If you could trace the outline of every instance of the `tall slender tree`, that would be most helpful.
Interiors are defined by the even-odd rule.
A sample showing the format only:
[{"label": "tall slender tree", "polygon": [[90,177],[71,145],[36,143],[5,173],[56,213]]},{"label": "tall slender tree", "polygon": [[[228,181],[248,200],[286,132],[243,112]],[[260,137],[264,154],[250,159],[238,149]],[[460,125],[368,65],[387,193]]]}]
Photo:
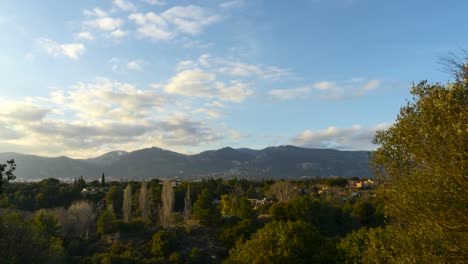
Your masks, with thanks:
[{"label": "tall slender tree", "polygon": [[160,222],[163,227],[170,227],[172,224],[172,214],[174,203],[174,192],[171,180],[164,180],[161,194],[161,198],[162,206],[160,214],[161,221]]},{"label": "tall slender tree", "polygon": [[126,224],[127,223],[131,220],[132,206],[132,188],[130,183],[128,183],[127,186],[124,191],[124,197],[122,210],[123,216],[123,220]]},{"label": "tall slender tree", "polygon": [[184,201],[185,201],[184,212],[184,221],[186,221],[190,220],[192,208],[191,200],[190,185],[189,183],[187,186],[187,189]]},{"label": "tall slender tree", "polygon": [[101,187],[104,187],[105,185],[105,177],[104,173],[102,173],[101,180]]},{"label": "tall slender tree", "polygon": [[142,220],[147,224],[151,222],[151,195],[148,189],[148,186],[146,182],[142,182],[140,190],[139,199],[139,206],[141,214]]}]

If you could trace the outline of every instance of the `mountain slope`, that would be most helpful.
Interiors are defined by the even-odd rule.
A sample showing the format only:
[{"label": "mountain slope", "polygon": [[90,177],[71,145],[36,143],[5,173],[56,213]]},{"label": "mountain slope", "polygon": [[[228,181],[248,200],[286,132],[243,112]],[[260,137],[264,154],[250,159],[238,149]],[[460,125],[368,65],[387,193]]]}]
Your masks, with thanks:
[{"label": "mountain slope", "polygon": [[108,178],[133,178],[137,179],[159,177],[198,177],[202,176],[223,177],[274,178],[297,178],[303,176],[319,176],[323,177],[336,176],[352,177],[350,176],[367,177],[372,176],[369,170],[368,152],[364,151],[341,151],[330,149],[310,149],[291,146],[279,146],[277,147],[269,147],[262,150],[224,148],[217,150],[206,151],[193,155],[187,155],[163,149],[152,147],[131,152],[119,151],[114,151],[95,158],[87,159],[73,159],[65,157],[58,157],[52,158],[12,153],[0,153],[0,163],[12,158],[17,162],[17,179],[30,180],[41,179],[50,177],[59,178],[73,178],[81,176],[96,179],[104,172]]}]

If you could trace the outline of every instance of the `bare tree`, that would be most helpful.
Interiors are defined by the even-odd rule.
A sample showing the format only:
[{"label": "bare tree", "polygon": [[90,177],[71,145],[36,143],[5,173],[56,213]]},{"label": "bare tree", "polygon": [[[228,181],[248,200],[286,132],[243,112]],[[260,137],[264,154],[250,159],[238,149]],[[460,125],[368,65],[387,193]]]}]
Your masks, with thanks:
[{"label": "bare tree", "polygon": [[287,202],[291,200],[296,193],[296,190],[295,190],[293,185],[288,182],[284,181],[280,181],[273,184],[272,184],[268,190],[268,195],[271,196],[275,197],[279,202]]},{"label": "bare tree", "polygon": [[122,209],[123,216],[123,220],[126,224],[127,223],[129,222],[131,218],[132,208],[132,190],[131,185],[132,184],[128,183],[124,191],[124,197]]},{"label": "bare tree", "polygon": [[185,201],[184,212],[184,221],[186,221],[190,220],[191,213],[192,209],[191,198],[190,190],[190,186],[188,183],[187,188],[187,189],[184,201]]},{"label": "bare tree", "polygon": [[67,222],[70,226],[73,232],[80,237],[85,237],[83,238],[88,239],[90,230],[93,226],[95,222],[96,213],[95,212],[95,207],[93,203],[89,201],[83,200],[75,202],[68,208],[67,213]]},{"label": "bare tree", "polygon": [[139,206],[143,222],[147,223],[147,224],[151,222],[151,205],[150,207],[151,201],[151,195],[148,189],[147,183],[146,182],[142,182],[140,190],[139,199]]},{"label": "bare tree", "polygon": [[164,180],[161,194],[161,198],[162,206],[160,214],[161,221],[160,221],[162,226],[165,227],[170,227],[172,224],[172,214],[174,203],[174,192],[172,184],[172,181],[168,180]]}]

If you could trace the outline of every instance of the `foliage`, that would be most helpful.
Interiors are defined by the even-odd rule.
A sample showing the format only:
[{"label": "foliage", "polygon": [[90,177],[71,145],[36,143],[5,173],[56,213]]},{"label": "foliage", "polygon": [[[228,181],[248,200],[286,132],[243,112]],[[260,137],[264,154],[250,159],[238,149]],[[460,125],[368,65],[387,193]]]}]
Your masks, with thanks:
[{"label": "foliage", "polygon": [[[425,80],[412,87],[413,100],[408,102],[406,106],[402,107],[396,121],[390,128],[378,132],[373,142],[380,145],[373,155],[373,164],[382,184],[379,194],[385,201],[385,212],[392,226],[392,232],[385,232],[391,237],[404,240],[383,244],[403,259],[405,255],[410,262],[421,262],[429,256],[442,258],[444,262],[467,262],[468,234],[468,189],[466,188],[468,159],[468,71],[466,64],[462,64],[458,70],[455,82],[444,85],[438,84],[428,84]],[[415,250],[421,255],[415,255],[407,249],[417,247],[425,250]],[[411,237],[398,234],[415,234]]]},{"label": "foliage", "polygon": [[4,181],[6,182],[14,180],[16,178],[14,174],[13,173],[16,168],[16,165],[13,159],[7,161],[7,164],[0,164],[0,194],[2,194],[2,189]]},{"label": "foliage", "polygon": [[108,234],[116,231],[117,227],[118,227],[116,223],[117,220],[115,216],[111,211],[107,210],[105,210],[100,216],[98,219],[97,224],[97,231],[101,234]]},{"label": "foliage", "polygon": [[330,186],[346,187],[348,183],[348,180],[342,177],[337,177],[335,178],[331,178],[326,181],[327,185]]},{"label": "foliage", "polygon": [[162,230],[158,232],[153,236],[152,241],[151,253],[155,255],[156,256],[168,256],[177,249],[177,239],[175,235],[169,231],[165,230]]},{"label": "foliage", "polygon": [[193,218],[199,221],[202,225],[215,226],[219,222],[220,218],[220,214],[219,210],[216,205],[213,201],[212,195],[208,192],[208,189],[204,189],[199,195],[193,207]]},{"label": "foliage", "polygon": [[111,186],[108,193],[107,192],[106,200],[107,208],[117,216],[118,216],[122,213],[121,209],[123,204],[123,192],[120,186]]},{"label": "foliage", "polygon": [[127,223],[129,222],[131,218],[132,206],[132,187],[130,183],[129,183],[125,189],[124,191],[123,202],[122,210],[123,216],[123,220],[126,224]]},{"label": "foliage", "polygon": [[320,248],[323,239],[320,235],[317,229],[310,225],[303,222],[291,222],[275,221],[268,224],[252,236],[252,238],[243,244],[239,243],[234,249],[230,251],[230,255],[226,263],[250,263],[254,264],[261,263],[309,263],[314,259],[319,258]]}]

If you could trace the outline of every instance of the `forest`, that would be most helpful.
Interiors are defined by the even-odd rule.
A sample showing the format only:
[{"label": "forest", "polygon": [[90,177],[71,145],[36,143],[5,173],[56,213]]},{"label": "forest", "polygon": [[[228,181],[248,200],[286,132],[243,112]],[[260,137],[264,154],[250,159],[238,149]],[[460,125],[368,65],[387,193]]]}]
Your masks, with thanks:
[{"label": "forest", "polygon": [[[376,176],[374,180],[335,178],[328,179],[274,180],[250,181],[246,179],[205,178],[201,181],[179,181],[172,179],[153,179],[149,181],[107,182],[105,173],[100,179],[88,182],[79,177],[72,183],[64,183],[52,178],[35,183],[14,183],[15,162],[10,161],[0,166],[1,185],[0,212],[0,263],[466,263],[468,259],[468,195],[467,191],[468,129],[468,67],[464,64],[456,64],[455,81],[444,85],[421,82],[411,88],[412,99],[401,109],[395,123],[389,128],[378,132],[373,141],[379,146],[370,156]],[[361,182],[360,187],[354,186],[355,182]],[[373,183],[365,186],[362,182]]]}]

